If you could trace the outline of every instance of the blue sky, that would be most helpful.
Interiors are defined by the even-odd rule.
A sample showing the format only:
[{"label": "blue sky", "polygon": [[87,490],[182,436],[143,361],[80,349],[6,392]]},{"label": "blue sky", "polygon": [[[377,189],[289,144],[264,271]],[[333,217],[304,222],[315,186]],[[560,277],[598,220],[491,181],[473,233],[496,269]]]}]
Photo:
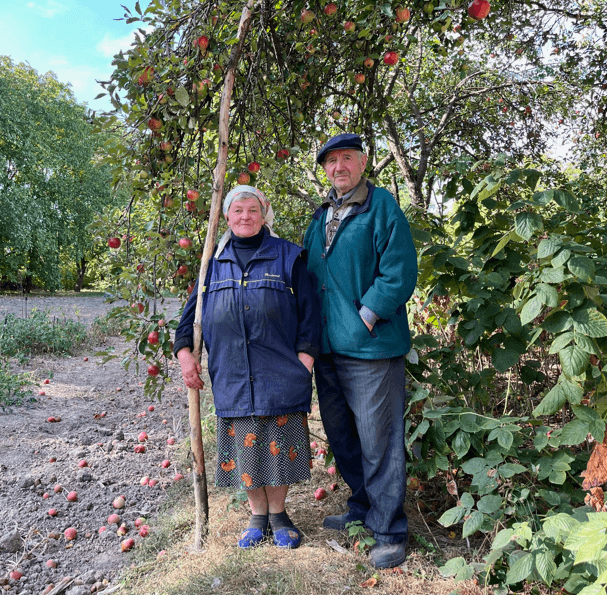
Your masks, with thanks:
[{"label": "blue sky", "polygon": [[[118,21],[124,14],[121,4],[127,6],[134,12],[135,0],[0,0],[0,55],[8,55],[15,62],[27,62],[41,74],[52,70],[61,82],[71,83],[73,93],[79,103],[87,103],[90,108],[96,110],[110,109],[110,105],[106,98],[94,101],[94,97],[104,91],[95,80],[107,80],[113,70],[111,63],[113,55],[121,49],[129,49],[137,23],[126,25],[124,20]],[[146,0],[140,0],[142,10],[147,6]]]}]

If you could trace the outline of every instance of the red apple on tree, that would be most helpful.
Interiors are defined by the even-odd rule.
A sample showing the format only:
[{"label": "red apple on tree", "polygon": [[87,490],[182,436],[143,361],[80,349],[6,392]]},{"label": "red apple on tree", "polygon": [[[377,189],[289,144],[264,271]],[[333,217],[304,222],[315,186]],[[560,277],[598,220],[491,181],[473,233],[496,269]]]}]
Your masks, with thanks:
[{"label": "red apple on tree", "polygon": [[187,191],[187,199],[190,201],[197,201],[200,195],[198,191],[192,189]]},{"label": "red apple on tree", "polygon": [[301,13],[300,17],[302,24],[306,25],[310,23],[315,17],[315,13],[309,10],[304,9]]},{"label": "red apple on tree", "polygon": [[153,331],[148,334],[148,343],[154,345],[154,344],[158,344],[159,340],[159,334],[157,331]]},{"label": "red apple on tree", "polygon": [[155,132],[161,129],[163,124],[162,125],[162,121],[156,118],[151,118],[148,122],[148,126],[151,130]]},{"label": "red apple on tree", "polygon": [[111,248],[119,248],[121,244],[121,242],[120,238],[116,237],[110,237],[108,241],[108,246]]},{"label": "red apple on tree", "polygon": [[155,377],[159,375],[160,371],[160,368],[155,364],[149,365],[147,371],[148,375]]},{"label": "red apple on tree", "polygon": [[354,75],[354,80],[357,84],[361,84],[365,82],[365,75],[361,73],[358,73]]},{"label": "red apple on tree", "polygon": [[143,72],[141,76],[139,76],[138,80],[138,84],[142,86],[148,86],[154,73],[154,68],[152,67],[146,67]]},{"label": "red apple on tree", "polygon": [[324,9],[324,13],[328,16],[330,17],[334,16],[337,12],[338,8],[336,4],[331,2],[326,5]]},{"label": "red apple on tree", "polygon": [[203,35],[199,37],[199,38],[195,40],[194,45],[198,47],[203,51],[207,49],[209,44],[209,40],[208,37]]},{"label": "red apple on tree", "polygon": [[487,17],[490,11],[490,3],[486,0],[473,0],[468,7],[468,13],[470,17],[476,20],[481,20]]},{"label": "red apple on tree", "polygon": [[248,164],[248,171],[251,173],[255,174],[259,172],[260,170],[260,165],[258,162],[254,161]]},{"label": "red apple on tree", "polygon": [[179,241],[179,247],[185,250],[191,249],[192,245],[192,241],[188,238],[181,238]]},{"label": "red apple on tree", "polygon": [[354,32],[355,28],[355,23],[351,21],[346,21],[344,24],[344,29],[347,33],[351,33]]},{"label": "red apple on tree", "polygon": [[410,10],[407,8],[400,6],[395,9],[396,17],[396,19],[395,19],[397,23],[402,23],[408,21],[410,17]]},{"label": "red apple on tree", "polygon": [[383,60],[386,65],[390,65],[390,66],[394,65],[398,62],[399,58],[399,54],[395,51],[389,51],[384,54]]},{"label": "red apple on tree", "polygon": [[374,64],[374,60],[372,58],[368,57],[363,61],[363,63],[364,67],[368,68],[372,68]]},{"label": "red apple on tree", "polygon": [[177,271],[177,275],[180,276],[184,276],[188,273],[188,269],[187,265],[182,265],[178,267]]},{"label": "red apple on tree", "polygon": [[238,184],[243,185],[248,185],[250,182],[250,175],[246,172],[241,172],[238,177],[237,180]]},{"label": "red apple on tree", "polygon": [[286,159],[290,154],[288,149],[280,149],[277,153],[276,157],[278,158],[276,159]]},{"label": "red apple on tree", "polygon": [[139,302],[140,303],[133,303],[131,304],[131,308],[134,312],[138,313],[137,312],[141,314],[144,310],[144,306],[143,304]]}]

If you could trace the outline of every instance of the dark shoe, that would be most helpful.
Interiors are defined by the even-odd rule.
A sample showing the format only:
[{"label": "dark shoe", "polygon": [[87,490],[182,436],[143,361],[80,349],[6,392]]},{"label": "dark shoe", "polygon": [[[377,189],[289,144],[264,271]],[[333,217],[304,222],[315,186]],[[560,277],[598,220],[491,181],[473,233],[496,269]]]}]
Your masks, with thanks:
[{"label": "dark shoe", "polygon": [[301,534],[297,528],[293,527],[294,528],[283,528],[273,531],[274,535],[274,543],[277,547],[295,549],[301,544]]},{"label": "dark shoe", "polygon": [[371,565],[379,569],[393,568],[401,565],[406,560],[406,542],[396,543],[389,543],[378,540],[374,546],[373,545],[370,551],[370,557]]},{"label": "dark shoe", "polygon": [[339,515],[334,515],[323,518],[323,527],[329,529],[340,531],[345,530],[347,524],[353,522],[360,521],[364,523],[364,519],[360,518],[348,511],[349,512]]}]

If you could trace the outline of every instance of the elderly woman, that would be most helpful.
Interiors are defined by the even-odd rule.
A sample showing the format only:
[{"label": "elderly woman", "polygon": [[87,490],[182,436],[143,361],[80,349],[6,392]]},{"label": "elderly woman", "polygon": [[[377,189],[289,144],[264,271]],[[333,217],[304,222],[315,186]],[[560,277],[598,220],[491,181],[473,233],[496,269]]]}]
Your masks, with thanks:
[{"label": "elderly woman", "polygon": [[[280,238],[272,231],[273,213],[270,203],[262,192],[250,186],[237,186],[225,197],[223,211],[229,229],[222,238],[210,263],[204,287],[202,326],[217,417],[218,457],[215,485],[246,490],[252,514],[248,528],[241,534],[238,544],[242,549],[256,546],[271,534],[276,546],[295,548],[301,543],[301,533],[290,520],[285,510],[285,500],[289,485],[310,478],[310,452],[307,422],[312,390],[311,374],[314,359],[318,355],[320,335],[320,317],[315,295],[307,272],[303,249]],[[185,308],[175,336],[174,352],[178,357],[186,387],[202,389],[201,366],[193,356],[193,328],[197,291],[196,287]]]}]

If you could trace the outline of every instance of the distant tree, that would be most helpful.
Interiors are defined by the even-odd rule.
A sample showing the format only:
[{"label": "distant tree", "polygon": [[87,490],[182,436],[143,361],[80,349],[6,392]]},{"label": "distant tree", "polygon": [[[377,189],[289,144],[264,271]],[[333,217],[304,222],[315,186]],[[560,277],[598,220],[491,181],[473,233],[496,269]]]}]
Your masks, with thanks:
[{"label": "distant tree", "polygon": [[109,135],[95,133],[86,107],[77,104],[68,86],[58,81],[53,73],[39,74],[27,64],[14,64],[9,57],[0,56],[0,277],[13,282],[22,282],[27,289],[34,283],[54,291],[61,286],[61,262],[68,260],[78,272],[74,280],[75,291],[81,290],[88,258],[93,247],[92,240],[86,229],[92,218],[115,200],[111,187],[111,171],[98,161]]}]

